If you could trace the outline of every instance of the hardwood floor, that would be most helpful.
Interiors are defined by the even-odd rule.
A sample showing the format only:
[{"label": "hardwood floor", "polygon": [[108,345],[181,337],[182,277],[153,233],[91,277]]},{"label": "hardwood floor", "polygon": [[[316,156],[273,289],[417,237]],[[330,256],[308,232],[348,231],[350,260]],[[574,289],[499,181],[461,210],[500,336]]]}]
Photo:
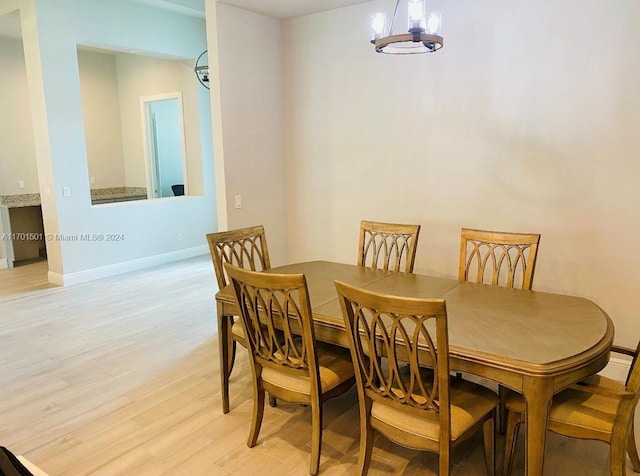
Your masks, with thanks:
[{"label": "hardwood floor", "polygon": [[[241,347],[231,381],[231,413],[221,414],[214,294],[215,280],[209,257],[202,257],[83,284],[59,288],[46,283],[46,262],[0,271],[0,444],[27,458],[51,476],[104,475],[303,475],[309,472],[310,413],[306,407],[280,402],[277,408],[267,407],[258,446],[250,450],[246,445],[251,416],[252,400],[246,351]],[[358,445],[358,416],[355,390],[325,404],[325,431],[320,470],[323,475],[355,475]],[[549,435],[545,471],[548,475],[608,475],[608,446],[595,442],[582,442]],[[404,449],[377,437],[370,474],[436,475],[437,456]],[[454,450],[454,476],[485,475],[481,439],[475,438]],[[523,474],[522,437],[514,466],[514,476]],[[498,440],[498,462],[502,456],[502,438]]]}]

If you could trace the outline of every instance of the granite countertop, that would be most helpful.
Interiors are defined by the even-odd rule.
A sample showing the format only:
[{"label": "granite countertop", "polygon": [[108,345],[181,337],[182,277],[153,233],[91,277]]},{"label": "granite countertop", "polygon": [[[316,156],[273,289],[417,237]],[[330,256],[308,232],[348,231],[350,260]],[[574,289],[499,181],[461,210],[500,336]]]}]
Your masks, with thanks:
[{"label": "granite countertop", "polygon": [[[145,187],[111,187],[113,188],[91,189],[91,200],[118,198],[135,197],[147,196],[147,191]],[[37,193],[33,194],[20,194],[0,196],[0,206],[4,206],[8,208],[14,208],[36,206],[41,205],[40,194]]]},{"label": "granite countertop", "polygon": [[0,206],[4,206],[8,208],[13,208],[35,206],[41,205],[40,194],[36,193],[37,194],[24,194],[8,195],[0,196]]},{"label": "granite countertop", "polygon": [[111,199],[131,197],[147,196],[147,189],[144,187],[111,187],[113,188],[91,189],[91,196],[92,200],[101,199]]}]

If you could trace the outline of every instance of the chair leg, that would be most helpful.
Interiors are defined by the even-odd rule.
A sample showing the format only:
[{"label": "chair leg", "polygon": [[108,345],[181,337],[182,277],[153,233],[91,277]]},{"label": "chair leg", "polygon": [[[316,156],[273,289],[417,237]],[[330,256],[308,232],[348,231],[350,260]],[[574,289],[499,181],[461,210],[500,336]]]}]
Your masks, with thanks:
[{"label": "chair leg", "polygon": [[635,472],[640,472],[640,459],[638,453],[635,436],[634,423],[634,418],[632,414],[629,432],[627,446],[627,452],[632,463],[633,468]]},{"label": "chair leg", "polygon": [[370,424],[369,416],[371,411],[371,401],[365,401],[365,408],[361,408],[360,415],[360,444],[358,462],[358,468],[359,466],[358,474],[361,476],[365,476],[368,472],[370,466],[372,454],[374,431]]},{"label": "chair leg", "polygon": [[449,476],[451,468],[450,453],[451,448],[448,444],[444,449],[441,444],[439,456],[439,469],[438,476]]},{"label": "chair leg", "polygon": [[218,309],[218,336],[220,363],[221,392],[222,410],[225,414],[229,412],[229,378],[230,374],[229,337],[231,334],[231,330],[229,326],[229,321],[228,317],[221,314],[221,307],[219,304]]},{"label": "chair leg", "polygon": [[277,407],[277,401],[276,397],[270,394],[269,395],[269,403],[271,407]]},{"label": "chair leg", "polygon": [[254,382],[254,394],[253,411],[250,434],[247,443],[248,447],[252,448],[256,444],[260,430],[263,418],[265,402],[265,391],[259,387],[259,382]]},{"label": "chair leg", "polygon": [[494,410],[492,417],[484,422],[483,427],[483,432],[486,468],[489,476],[495,476],[495,436],[496,422],[495,418],[496,414]]},{"label": "chair leg", "polygon": [[312,438],[311,445],[310,468],[310,475],[317,475],[319,470],[322,441],[323,417],[323,408],[322,403],[318,400],[311,402],[312,422]]},{"label": "chair leg", "polygon": [[501,385],[498,386],[498,392],[500,400],[498,412],[498,420],[499,426],[498,424],[500,434],[505,434],[507,424],[506,423],[506,399],[508,390]]},{"label": "chair leg", "polygon": [[515,412],[506,411],[506,425],[505,442],[504,453],[503,472],[503,476],[510,476],[512,468],[513,456],[517,440],[517,435],[519,427],[522,421],[521,419],[521,415]]}]

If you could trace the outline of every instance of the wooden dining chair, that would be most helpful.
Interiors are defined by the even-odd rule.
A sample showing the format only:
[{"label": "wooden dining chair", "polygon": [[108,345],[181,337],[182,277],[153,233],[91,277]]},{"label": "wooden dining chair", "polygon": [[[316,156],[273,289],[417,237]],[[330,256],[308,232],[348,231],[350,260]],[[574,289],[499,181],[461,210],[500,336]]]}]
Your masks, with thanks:
[{"label": "wooden dining chair", "polygon": [[440,299],[420,299],[391,296],[367,291],[336,281],[336,287],[345,322],[356,378],[360,415],[360,447],[358,461],[359,475],[367,474],[371,460],[375,430],[400,446],[439,453],[439,475],[444,476],[450,473],[451,448],[483,429],[486,466],[488,474],[493,475],[495,463],[495,413],[498,403],[498,396],[487,388],[464,380],[450,380],[447,317],[445,301]]},{"label": "wooden dining chair", "polygon": [[[270,261],[264,227],[260,225],[241,229],[215,233],[211,233],[206,235],[219,289],[223,289],[230,283],[224,267],[224,263],[230,263],[236,266],[256,271],[271,269]],[[240,322],[230,315],[218,315],[218,333],[220,360],[221,394],[223,413],[229,413],[229,378],[234,365],[236,350],[236,342],[246,347],[244,332]]]},{"label": "wooden dining chair", "polygon": [[360,229],[358,259],[358,266],[377,268],[396,271],[413,272],[418,238],[421,225],[409,225],[385,223],[368,221],[362,221]]},{"label": "wooden dining chair", "polygon": [[[634,472],[640,472],[640,460],[636,446],[634,424],[634,415],[640,394],[640,364],[638,364],[639,344],[635,351],[617,346],[612,347],[612,352],[625,354],[633,357],[630,370],[625,383],[597,375],[578,383],[555,395],[550,408],[547,426],[548,430],[567,437],[602,441],[610,445],[610,475],[615,476],[626,476],[626,453],[628,453]],[[518,394],[510,392],[506,400],[507,416],[507,430],[505,443],[504,476],[510,475],[519,426],[524,422],[525,400]]]},{"label": "wooden dining chair", "polygon": [[310,465],[310,475],[318,474],[322,440],[322,409],[324,401],[342,394],[354,384],[354,370],[348,349],[320,343],[316,341],[306,281],[303,274],[279,274],[252,272],[226,264],[225,268],[232,282],[241,314],[252,371],[254,400],[251,428],[247,444],[250,448],[256,445],[263,417],[265,392],[285,401],[308,404],[311,409],[312,431]]},{"label": "wooden dining chair", "polygon": [[461,233],[461,238],[459,268],[459,280],[480,283],[499,285],[512,288],[531,289],[533,280],[539,242],[541,234],[487,231],[462,228]]},{"label": "wooden dining chair", "polygon": [[[459,280],[530,290],[532,286],[539,242],[541,234],[501,232],[462,228],[461,233],[459,268]],[[506,393],[504,388],[500,385],[499,392],[501,402],[499,412],[500,432],[505,433],[505,403]],[[457,373],[458,378],[462,377],[461,373]]]}]

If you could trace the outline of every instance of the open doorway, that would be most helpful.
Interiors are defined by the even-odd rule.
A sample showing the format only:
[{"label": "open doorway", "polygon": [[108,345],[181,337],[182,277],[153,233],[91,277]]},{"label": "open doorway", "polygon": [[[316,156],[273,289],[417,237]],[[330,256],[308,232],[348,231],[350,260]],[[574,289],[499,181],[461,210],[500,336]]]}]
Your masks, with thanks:
[{"label": "open doorway", "polygon": [[159,95],[142,97],[141,102],[143,122],[143,129],[146,134],[146,142],[147,146],[145,152],[147,167],[149,198],[158,198],[185,195],[186,191],[186,160],[181,92]]}]

